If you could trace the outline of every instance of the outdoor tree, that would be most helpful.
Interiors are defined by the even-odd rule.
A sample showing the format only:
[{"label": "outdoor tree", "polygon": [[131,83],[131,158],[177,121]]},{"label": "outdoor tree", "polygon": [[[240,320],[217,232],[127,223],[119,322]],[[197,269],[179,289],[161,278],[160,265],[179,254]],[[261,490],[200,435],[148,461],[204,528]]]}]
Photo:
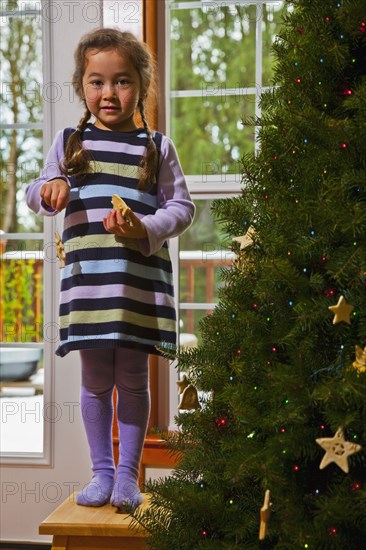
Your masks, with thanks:
[{"label": "outdoor tree", "polygon": [[149,545],[157,550],[202,548],[215,550],[236,548],[358,550],[366,545],[366,151],[366,8],[364,0],[298,0],[287,3],[289,9],[274,47],[276,63],[273,91],[263,94],[261,120],[247,120],[243,123],[260,125],[258,155],[242,155],[243,191],[239,197],[214,202],[214,214],[228,236],[227,243],[237,254],[231,268],[222,271],[223,286],[217,307],[201,324],[202,343],[194,351],[177,352],[179,367],[185,375],[178,384],[181,400],[176,432],[168,437],[168,446],[180,459],[171,477],[146,484],[151,497],[149,509],[135,514],[135,520],[149,532]]},{"label": "outdoor tree", "polygon": [[1,138],[0,165],[1,169],[0,190],[2,198],[2,205],[0,211],[0,229],[6,233],[39,228],[33,216],[31,224],[23,201],[25,185],[33,179],[39,170],[39,164],[42,158],[42,130],[33,130],[28,126],[33,123],[42,123],[41,62],[40,16],[27,15],[27,11],[35,8],[35,0],[3,0],[1,4],[1,22],[0,65],[1,85],[0,94],[2,127]]}]

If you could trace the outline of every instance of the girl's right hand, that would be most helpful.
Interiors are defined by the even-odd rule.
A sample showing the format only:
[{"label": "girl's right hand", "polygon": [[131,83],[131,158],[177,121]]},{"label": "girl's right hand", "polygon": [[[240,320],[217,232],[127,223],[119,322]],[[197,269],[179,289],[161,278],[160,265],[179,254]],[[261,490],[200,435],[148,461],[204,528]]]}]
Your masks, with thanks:
[{"label": "girl's right hand", "polygon": [[69,200],[69,196],[70,190],[69,186],[64,179],[57,178],[44,183],[41,187],[40,191],[40,195],[43,200],[46,204],[54,209],[59,212],[63,210],[67,205]]}]

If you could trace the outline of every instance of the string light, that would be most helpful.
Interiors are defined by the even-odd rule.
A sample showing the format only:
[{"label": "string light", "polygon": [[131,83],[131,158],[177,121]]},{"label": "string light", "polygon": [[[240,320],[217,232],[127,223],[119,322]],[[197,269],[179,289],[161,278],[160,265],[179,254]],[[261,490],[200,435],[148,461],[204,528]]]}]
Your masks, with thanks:
[{"label": "string light", "polygon": [[293,469],[294,472],[298,472],[300,469],[298,465],[294,465],[292,469]]},{"label": "string light", "polygon": [[215,422],[218,427],[222,427],[226,426],[227,422],[228,421],[224,418],[218,418],[220,419],[216,419]]}]

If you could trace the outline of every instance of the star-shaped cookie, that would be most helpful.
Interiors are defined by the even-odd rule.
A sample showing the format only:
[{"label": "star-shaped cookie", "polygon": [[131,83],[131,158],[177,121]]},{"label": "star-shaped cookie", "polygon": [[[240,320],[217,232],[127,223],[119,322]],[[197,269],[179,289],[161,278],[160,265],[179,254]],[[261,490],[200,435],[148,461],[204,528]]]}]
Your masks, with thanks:
[{"label": "star-shaped cookie", "polygon": [[255,228],[252,226],[250,226],[246,234],[242,236],[236,237],[235,236],[232,240],[239,243],[240,245],[240,250],[243,250],[247,248],[253,244],[253,239],[255,232]]},{"label": "star-shaped cookie", "polygon": [[356,345],[355,348],[355,360],[352,364],[352,365],[358,372],[362,372],[362,373],[366,372],[366,346],[363,350],[360,346]]},{"label": "star-shaped cookie", "polygon": [[332,438],[319,438],[315,440],[326,452],[320,464],[319,468],[322,469],[324,468],[333,462],[346,473],[349,473],[348,457],[353,454],[361,450],[361,445],[345,441],[342,428],[339,428],[336,433]]},{"label": "star-shaped cookie", "polygon": [[342,294],[339,299],[337,304],[334,306],[329,306],[328,309],[334,313],[333,324],[339,323],[343,321],[349,324],[351,323],[350,316],[355,306],[346,303],[346,301]]}]

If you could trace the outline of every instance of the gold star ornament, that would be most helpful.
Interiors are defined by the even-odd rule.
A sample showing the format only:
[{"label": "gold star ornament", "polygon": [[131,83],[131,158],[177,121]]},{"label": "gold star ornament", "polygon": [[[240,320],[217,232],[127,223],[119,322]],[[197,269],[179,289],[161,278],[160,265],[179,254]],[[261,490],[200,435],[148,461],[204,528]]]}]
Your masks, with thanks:
[{"label": "gold star ornament", "polygon": [[233,238],[232,240],[239,243],[240,245],[240,250],[243,250],[249,247],[253,244],[253,238],[255,234],[255,228],[252,226],[250,226],[246,234],[245,235]]},{"label": "gold star ornament", "polygon": [[259,540],[264,540],[267,534],[268,530],[268,526],[270,518],[271,512],[270,491],[267,489],[265,492],[264,503],[260,510],[260,521]]},{"label": "gold star ornament", "polygon": [[64,268],[66,264],[65,265],[66,257],[65,249],[60,235],[56,229],[55,233],[56,253],[56,255],[59,260],[59,265],[60,269]]},{"label": "gold star ornament", "polygon": [[326,452],[320,464],[319,468],[322,469],[324,468],[333,462],[346,473],[349,473],[348,457],[362,449],[361,445],[345,441],[342,428],[339,428],[336,433],[332,438],[319,438],[315,440]]},{"label": "gold star ornament", "polygon": [[346,303],[344,296],[340,296],[338,303],[334,306],[329,306],[328,309],[334,313],[333,324],[339,323],[343,321],[349,324],[351,323],[350,316],[354,308],[354,306]]},{"label": "gold star ornament", "polygon": [[363,350],[360,346],[356,345],[355,348],[355,360],[352,364],[353,367],[360,373],[365,373],[366,371],[366,346]]}]

